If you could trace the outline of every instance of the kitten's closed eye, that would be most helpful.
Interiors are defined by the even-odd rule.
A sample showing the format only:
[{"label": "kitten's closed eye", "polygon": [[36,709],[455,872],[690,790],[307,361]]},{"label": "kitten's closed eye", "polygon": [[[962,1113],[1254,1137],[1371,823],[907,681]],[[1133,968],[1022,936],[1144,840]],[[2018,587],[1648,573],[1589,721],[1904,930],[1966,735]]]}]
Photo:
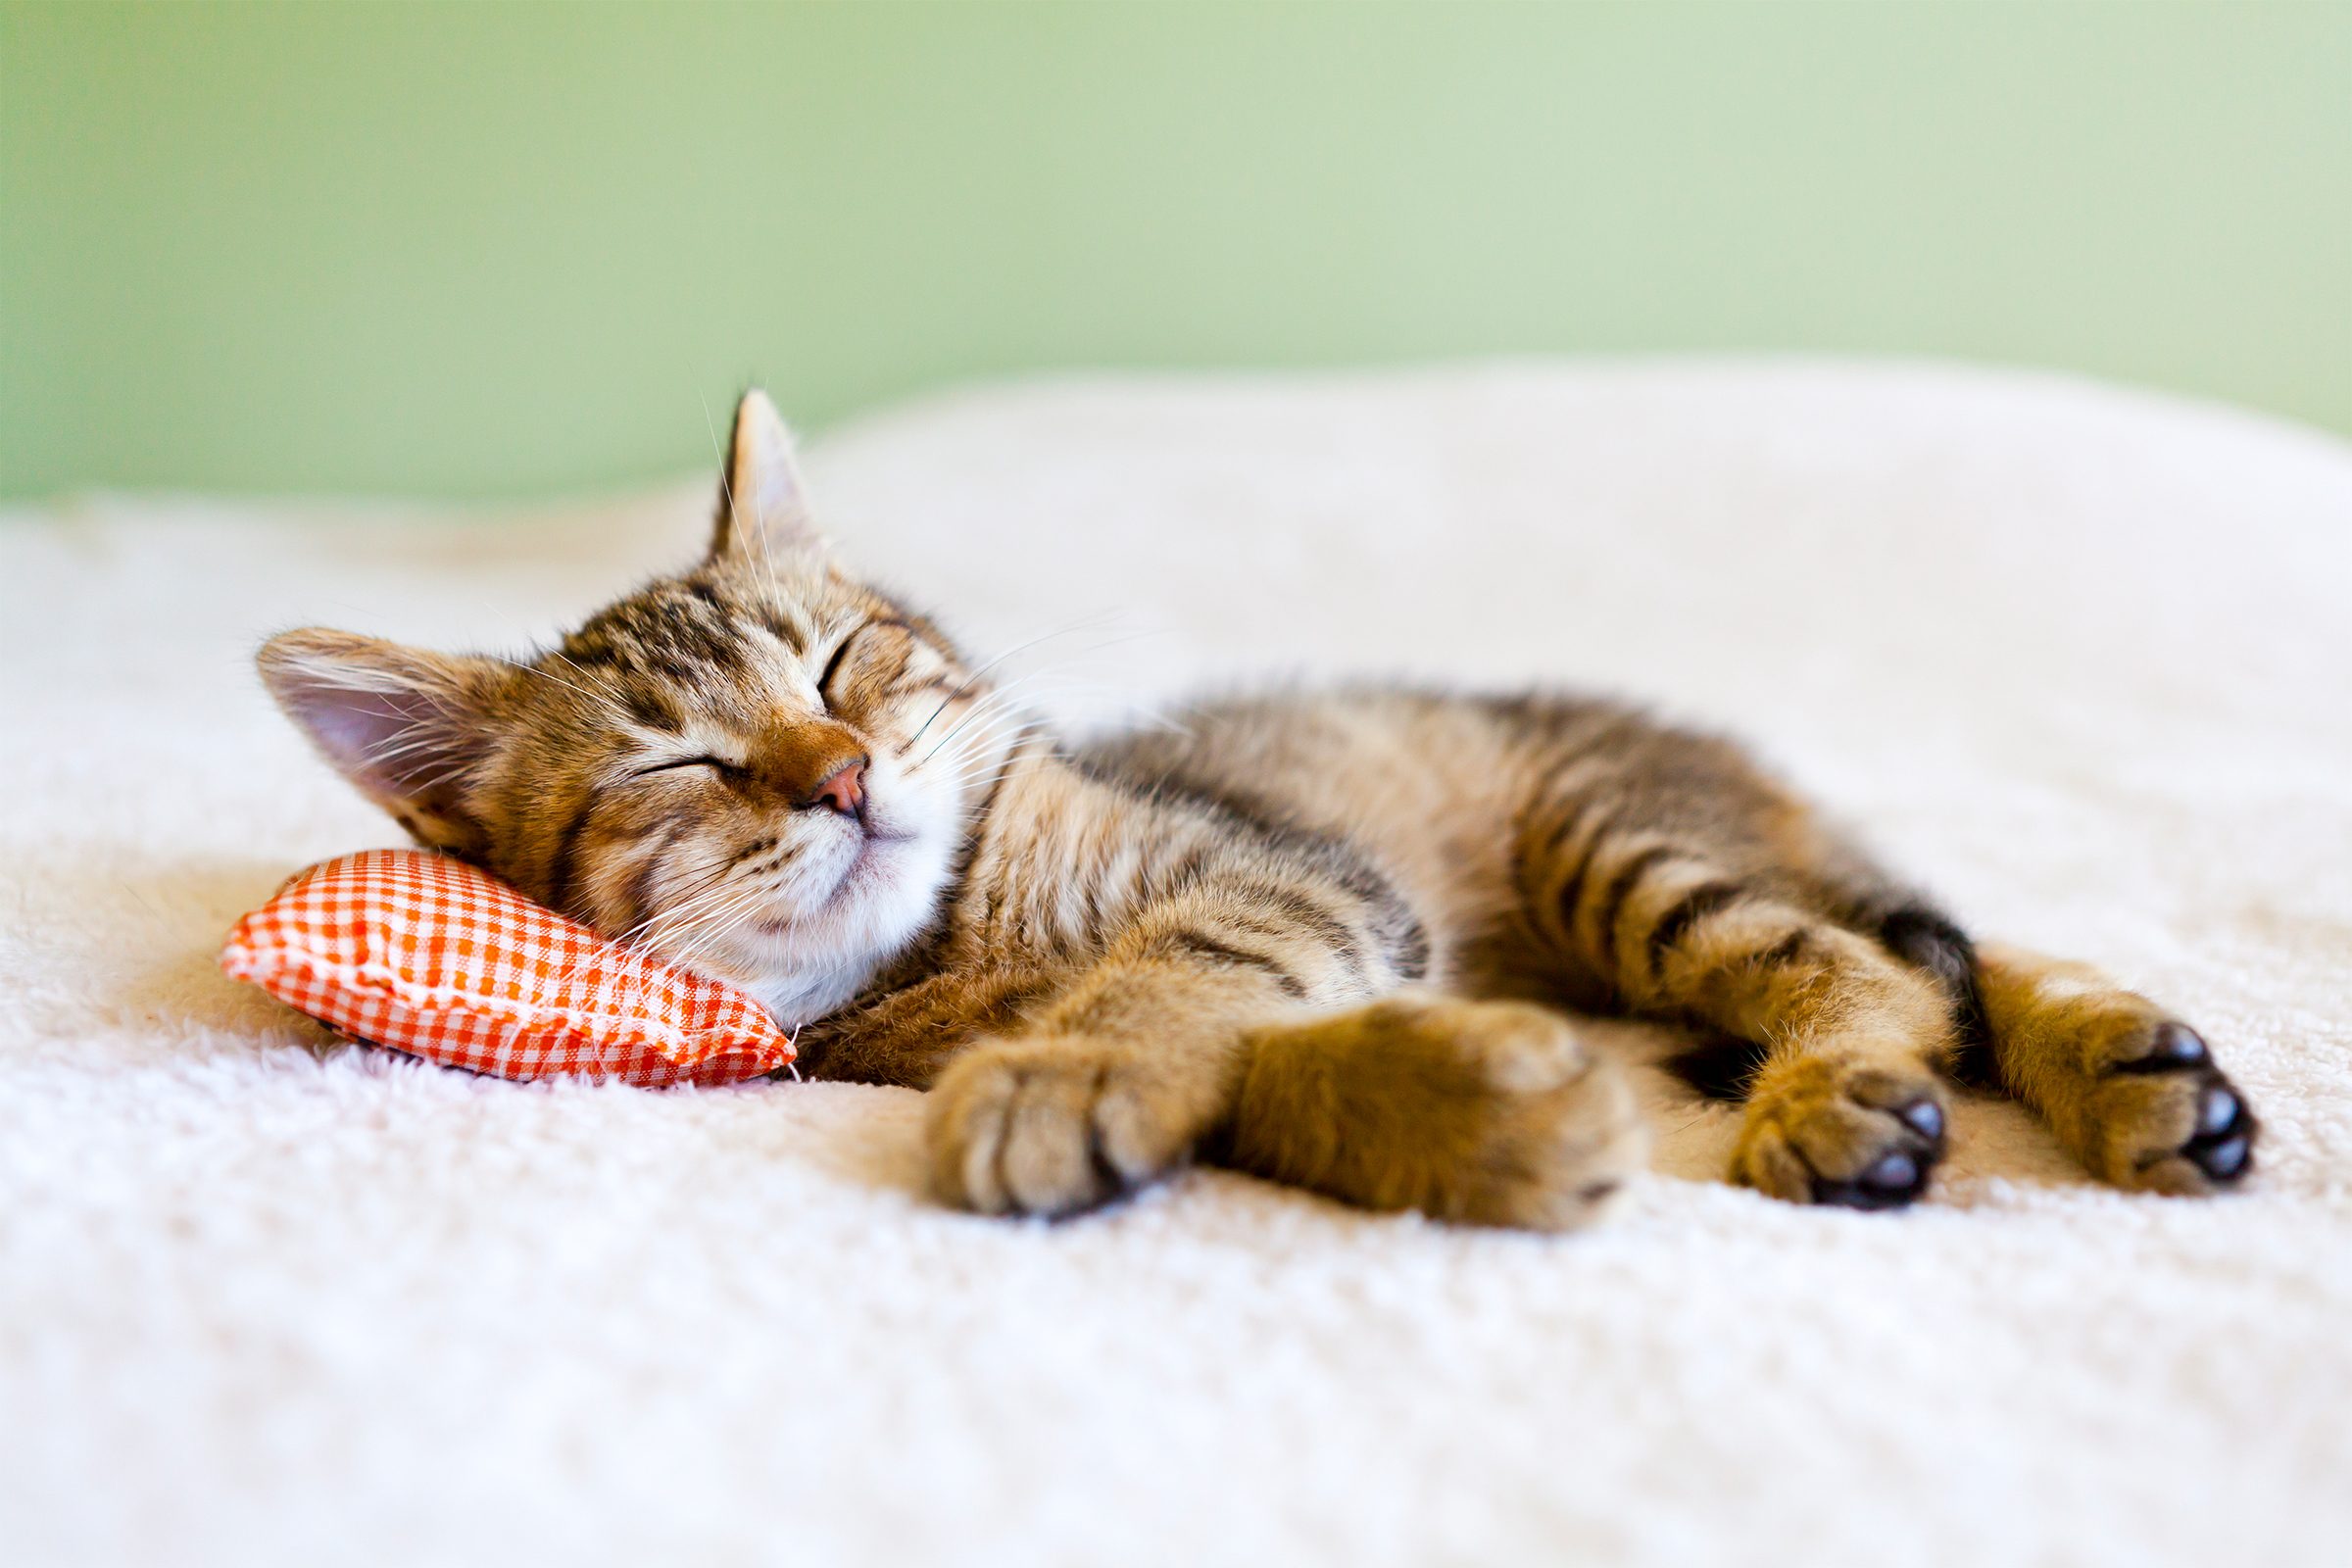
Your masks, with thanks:
[{"label": "kitten's closed eye", "polygon": [[835,695],[832,689],[834,681],[852,646],[865,628],[861,625],[843,638],[829,658],[816,683],[819,696],[829,709],[835,705]]},{"label": "kitten's closed eye", "polygon": [[723,775],[737,771],[736,765],[709,755],[671,760],[647,765],[633,770],[631,777],[642,777],[699,767],[709,767]]},{"label": "kitten's closed eye", "polygon": [[878,615],[862,622],[834,647],[816,683],[819,696],[829,713],[873,716],[873,710],[895,700],[923,690],[950,690],[954,683],[936,650],[926,648],[906,620]]}]

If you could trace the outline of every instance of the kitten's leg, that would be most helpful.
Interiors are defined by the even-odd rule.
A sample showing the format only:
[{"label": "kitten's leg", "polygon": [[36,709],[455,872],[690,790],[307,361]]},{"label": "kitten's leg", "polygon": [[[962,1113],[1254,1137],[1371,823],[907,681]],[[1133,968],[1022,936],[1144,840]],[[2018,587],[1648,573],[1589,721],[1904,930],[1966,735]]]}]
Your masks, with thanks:
[{"label": "kitten's leg", "polygon": [[1977,950],[1977,976],[1989,1031],[1992,1075],[1998,1084],[2040,1112],[2069,1151],[2096,1176],[2121,1187],[2175,1194],[2206,1194],[2233,1185],[2250,1170],[2258,1126],[2242,1096],[2219,1070],[2201,1037],[2151,1000],[2126,989],[2091,967],[1990,943]]},{"label": "kitten's leg", "polygon": [[1692,1016],[1767,1048],[1748,1086],[1746,1113],[1733,1160],[1734,1179],[1783,1199],[1864,1208],[1898,1207],[1919,1198],[1943,1152],[1947,1114],[1939,1072],[1954,1043],[1950,1000],[1932,978],[1892,957],[1878,943],[1791,906],[1761,899],[1703,922],[1705,929],[1644,944],[1638,958],[1648,1009]]},{"label": "kitten's leg", "polygon": [[1943,1150],[1946,1114],[1939,1071],[1954,1045],[1953,1003],[1935,978],[1792,896],[1787,878],[1735,873],[1676,837],[1647,831],[1610,833],[1605,819],[1595,828],[1566,835],[1536,914],[1543,933],[1575,972],[1635,1013],[1699,1022],[1765,1049],[1747,1088],[1748,1107],[1733,1162],[1733,1178],[1784,1199],[1869,1208],[1899,1206],[1919,1197]]},{"label": "kitten's leg", "polygon": [[[1541,1006],[1410,994],[1324,1015],[1299,1013],[1212,1035],[1174,1025],[1132,1037],[1115,1028],[1039,1031],[982,1045],[947,1070],[932,1098],[934,1184],[945,1199],[986,1212],[1064,1213],[1092,1206],[1169,1169],[1197,1148],[1211,1161],[1380,1210],[1416,1209],[1443,1220],[1559,1231],[1591,1224],[1645,1161],[1648,1132],[1620,1070],[1585,1049],[1564,1017]],[[1229,986],[1205,975],[1142,975],[1121,966],[1127,1003],[1196,1008]]]},{"label": "kitten's leg", "polygon": [[1147,908],[1094,964],[1064,978],[1006,1028],[963,1045],[932,1083],[926,1116],[932,1186],[949,1202],[986,1213],[1062,1214],[1088,1208],[1127,1192],[1183,1162],[1228,1116],[1246,1060],[1245,1036],[1270,1020],[1362,1000],[1394,985],[1346,919],[1327,911],[1347,907],[1344,890],[1318,889],[1321,899],[1297,901],[1311,918],[1283,917],[1262,881],[1248,889],[1197,888]]},{"label": "kitten's leg", "polygon": [[1105,956],[1005,1034],[974,1043],[945,1065],[930,1096],[928,1129],[934,1188],[945,1200],[982,1212],[1058,1214],[1088,1208],[1154,1178],[1200,1151],[1215,1161],[1379,1208],[1416,1207],[1439,1218],[1564,1230],[1592,1219],[1643,1158],[1646,1131],[1614,1064],[1589,1056],[1561,1016],[1536,1006],[1405,994],[1372,1001],[1397,978],[1338,937],[1323,914],[1289,926],[1261,886],[1246,898],[1194,897],[1152,911]]}]

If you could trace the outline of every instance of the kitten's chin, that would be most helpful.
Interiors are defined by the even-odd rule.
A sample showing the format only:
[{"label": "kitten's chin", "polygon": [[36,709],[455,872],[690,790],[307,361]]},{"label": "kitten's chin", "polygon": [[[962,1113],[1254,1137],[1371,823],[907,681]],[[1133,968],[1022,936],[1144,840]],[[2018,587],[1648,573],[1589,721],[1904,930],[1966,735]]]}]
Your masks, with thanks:
[{"label": "kitten's chin", "polygon": [[949,855],[947,844],[913,836],[868,838],[842,876],[833,894],[815,910],[760,928],[740,968],[744,985],[779,1022],[790,1028],[824,1016],[851,1003],[878,973],[914,944],[930,926],[947,877]]}]

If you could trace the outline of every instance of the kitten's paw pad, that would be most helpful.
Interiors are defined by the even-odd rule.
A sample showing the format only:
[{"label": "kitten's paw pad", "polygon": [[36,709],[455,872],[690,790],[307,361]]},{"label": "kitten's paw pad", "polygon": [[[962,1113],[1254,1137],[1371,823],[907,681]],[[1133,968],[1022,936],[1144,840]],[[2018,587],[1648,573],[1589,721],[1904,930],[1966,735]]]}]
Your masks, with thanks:
[{"label": "kitten's paw pad", "polygon": [[2086,1155],[2094,1170],[2115,1184],[2145,1191],[2191,1197],[2232,1187],[2251,1171],[2259,1125],[2241,1094],[2214,1063],[2209,1049],[2194,1031],[2175,1020],[2161,1019],[2124,1033],[2112,1046],[2102,1073],[2084,1097]]},{"label": "kitten's paw pad", "polygon": [[927,1097],[927,1138],[932,1189],[946,1202],[987,1214],[1067,1215],[1107,1203],[1167,1171],[1187,1156],[1198,1134],[1181,1101],[1163,1079],[1124,1053],[1058,1039],[1000,1042],[973,1047],[950,1066]]},{"label": "kitten's paw pad", "polygon": [[2204,1066],[2210,1063],[2210,1053],[2200,1035],[2183,1024],[2168,1019],[2158,1023],[2136,1038],[2137,1049],[2133,1050],[2129,1043],[2118,1054],[2108,1069],[2115,1072],[2139,1073],[2168,1071]]},{"label": "kitten's paw pad", "polygon": [[1943,1152],[1948,1117],[1933,1075],[1801,1057],[1768,1063],[1756,1081],[1732,1167],[1735,1181],[1791,1201],[1869,1209],[1902,1207],[1921,1198]]}]

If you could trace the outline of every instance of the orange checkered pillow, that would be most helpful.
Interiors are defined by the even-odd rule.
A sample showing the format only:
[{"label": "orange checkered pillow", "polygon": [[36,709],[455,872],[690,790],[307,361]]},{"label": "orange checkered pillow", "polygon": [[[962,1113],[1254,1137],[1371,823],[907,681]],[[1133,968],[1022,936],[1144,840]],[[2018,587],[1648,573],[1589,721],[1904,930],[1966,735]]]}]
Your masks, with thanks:
[{"label": "orange checkered pillow", "polygon": [[729,1083],[776,1070],[794,1058],[792,1042],[751,997],[721,982],[665,967],[643,954],[613,944],[461,860],[421,851],[376,850],[332,859],[300,874],[234,927],[220,959],[223,969],[345,1033],[445,1064],[514,1079],[571,1074],[648,1086]]}]

